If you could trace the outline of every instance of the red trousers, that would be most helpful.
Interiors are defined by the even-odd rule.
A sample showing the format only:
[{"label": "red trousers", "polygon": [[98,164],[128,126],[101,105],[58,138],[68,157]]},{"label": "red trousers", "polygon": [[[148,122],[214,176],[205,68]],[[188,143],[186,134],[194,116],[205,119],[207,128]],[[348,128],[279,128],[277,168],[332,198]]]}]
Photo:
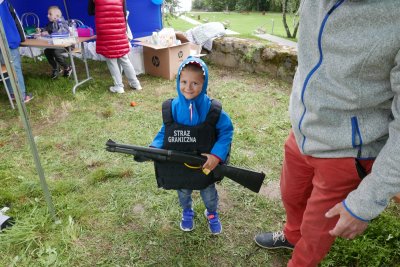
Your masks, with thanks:
[{"label": "red trousers", "polygon": [[[291,259],[287,265],[291,267],[316,267],[329,251],[333,243],[335,238],[330,235],[328,231],[334,228],[339,217],[329,219],[325,218],[325,213],[335,205],[343,200],[352,191],[357,188],[361,181],[356,170],[354,158],[316,158],[301,154],[295,140],[293,133],[290,134],[285,144],[285,152],[280,184],[283,203],[287,214],[286,223],[284,227],[284,234],[288,241],[295,246]],[[362,165],[369,174],[374,160],[362,160]]]}]

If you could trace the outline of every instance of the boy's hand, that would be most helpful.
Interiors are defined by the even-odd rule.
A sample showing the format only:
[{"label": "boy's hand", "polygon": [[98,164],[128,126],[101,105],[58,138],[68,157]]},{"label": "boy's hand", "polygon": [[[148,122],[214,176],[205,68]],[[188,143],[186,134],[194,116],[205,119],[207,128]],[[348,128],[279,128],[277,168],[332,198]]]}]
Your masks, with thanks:
[{"label": "boy's hand", "polygon": [[[203,168],[203,172],[207,175],[210,171],[214,170],[217,165],[218,165],[220,161],[216,156],[209,154],[204,153],[200,155],[202,155],[207,157],[207,161],[204,163]],[[208,173],[207,172],[208,169]]]}]

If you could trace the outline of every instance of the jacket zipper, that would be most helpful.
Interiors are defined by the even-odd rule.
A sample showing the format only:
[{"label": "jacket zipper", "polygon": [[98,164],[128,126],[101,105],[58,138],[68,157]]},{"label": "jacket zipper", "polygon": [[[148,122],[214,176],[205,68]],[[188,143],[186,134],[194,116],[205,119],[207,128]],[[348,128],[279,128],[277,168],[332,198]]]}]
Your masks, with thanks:
[{"label": "jacket zipper", "polygon": [[351,117],[352,135],[352,144],[353,148],[358,148],[358,153],[357,157],[359,158],[361,153],[361,148],[363,143],[361,133],[359,127],[358,119],[356,116],[352,116],[354,117]]},{"label": "jacket zipper", "polygon": [[192,105],[193,107],[192,102],[190,102],[189,107],[190,117],[190,121],[192,124],[193,114],[193,110]]},{"label": "jacket zipper", "polygon": [[313,75],[321,65],[323,60],[322,41],[322,36],[324,28],[325,28],[326,22],[333,11],[341,5],[345,0],[338,0],[331,8],[327,13],[324,18],[321,25],[318,36],[318,45],[319,53],[320,57],[318,62],[307,75],[305,81],[304,81],[301,93],[301,101],[303,105],[304,109],[304,110],[300,119],[298,126],[299,131],[303,138],[301,146],[302,151],[304,152],[304,146],[306,141],[306,137],[303,133],[301,129],[302,122],[305,116],[305,114],[307,110],[305,103],[304,98],[305,91],[309,82],[309,81]]}]

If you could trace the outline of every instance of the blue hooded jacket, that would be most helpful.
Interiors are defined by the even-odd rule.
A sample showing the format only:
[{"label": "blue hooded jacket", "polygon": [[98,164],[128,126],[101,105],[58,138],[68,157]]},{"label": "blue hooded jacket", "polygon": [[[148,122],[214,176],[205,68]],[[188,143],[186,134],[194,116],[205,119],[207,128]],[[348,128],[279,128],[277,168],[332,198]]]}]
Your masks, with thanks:
[{"label": "blue hooded jacket", "polygon": [[21,38],[20,34],[16,25],[16,23],[10,12],[9,5],[8,1],[3,1],[0,5],[0,15],[3,25],[8,43],[10,49],[14,49],[18,48],[21,42]]},{"label": "blue hooded jacket", "polygon": [[[173,118],[177,123],[189,126],[193,126],[198,125],[204,122],[211,106],[211,99],[207,96],[208,76],[208,69],[205,63],[201,59],[193,57],[189,57],[183,61],[179,68],[177,78],[176,80],[178,97],[174,98],[171,105]],[[204,72],[204,81],[202,90],[196,98],[189,100],[184,97],[180,90],[180,77],[183,67],[191,62],[195,62],[201,65]],[[233,135],[233,126],[231,120],[227,114],[222,110],[218,121],[216,125],[217,135],[217,139],[211,151],[212,154],[218,157],[221,161],[225,161],[229,152]],[[162,148],[163,146],[165,131],[165,126],[164,123],[150,146],[158,148]]]}]

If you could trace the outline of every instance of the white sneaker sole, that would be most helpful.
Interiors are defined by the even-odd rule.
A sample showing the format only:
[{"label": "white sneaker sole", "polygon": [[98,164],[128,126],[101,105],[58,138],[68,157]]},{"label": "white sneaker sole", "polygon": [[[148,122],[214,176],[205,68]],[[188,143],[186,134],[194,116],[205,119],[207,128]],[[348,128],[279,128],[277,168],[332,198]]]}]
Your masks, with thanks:
[{"label": "white sneaker sole", "polygon": [[139,91],[143,89],[141,86],[135,87],[131,86],[132,89],[135,90]]},{"label": "white sneaker sole", "polygon": [[115,90],[111,87],[110,86],[109,91],[113,93],[117,93],[122,94],[126,92],[122,89],[122,91],[120,90]]},{"label": "white sneaker sole", "polygon": [[287,246],[277,246],[271,247],[272,246],[267,247],[269,246],[265,246],[261,244],[258,242],[257,241],[255,236],[254,239],[253,239],[257,246],[261,247],[261,248],[273,250],[276,249],[286,249],[293,250],[295,249]]},{"label": "white sneaker sole", "polygon": [[138,81],[139,84],[138,85],[130,84],[128,85],[134,90],[138,90],[138,91],[143,89],[139,82]]},{"label": "white sneaker sole", "polygon": [[190,228],[184,228],[182,227],[182,223],[180,223],[180,228],[182,231],[189,232],[194,230],[195,226],[194,222],[193,224],[193,228],[189,229]]}]

